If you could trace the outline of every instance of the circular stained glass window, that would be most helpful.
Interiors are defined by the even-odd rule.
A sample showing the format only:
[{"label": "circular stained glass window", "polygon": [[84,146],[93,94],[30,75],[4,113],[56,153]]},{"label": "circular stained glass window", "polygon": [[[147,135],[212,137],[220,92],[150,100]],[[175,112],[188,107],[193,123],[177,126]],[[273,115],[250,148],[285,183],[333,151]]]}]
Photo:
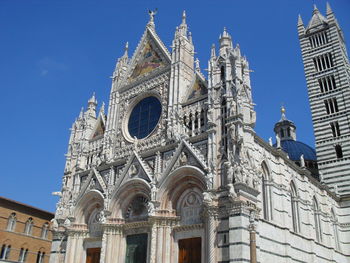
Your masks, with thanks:
[{"label": "circular stained glass window", "polygon": [[139,102],[136,105],[133,109],[130,115],[128,123],[128,129],[129,133],[132,138],[136,137],[137,139],[141,139],[147,137],[155,128],[159,120],[161,113],[161,104],[159,100],[154,96],[150,96],[143,99]]}]

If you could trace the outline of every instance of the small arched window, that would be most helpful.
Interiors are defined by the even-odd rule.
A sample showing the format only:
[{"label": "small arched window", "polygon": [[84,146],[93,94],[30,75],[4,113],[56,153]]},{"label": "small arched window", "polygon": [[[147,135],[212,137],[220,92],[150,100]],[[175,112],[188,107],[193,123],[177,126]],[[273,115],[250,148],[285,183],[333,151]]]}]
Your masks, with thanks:
[{"label": "small arched window", "polygon": [[322,230],[320,218],[320,211],[317,199],[314,196],[313,201],[313,206],[314,220],[314,224],[316,239],[318,242],[322,242]]},{"label": "small arched window", "polygon": [[2,247],[1,252],[0,259],[8,260],[10,255],[11,247],[12,246],[8,244],[4,244]]},{"label": "small arched window", "polygon": [[39,250],[41,251],[38,251],[36,263],[43,263],[44,262],[45,252],[43,250]]},{"label": "small arched window", "polygon": [[291,212],[293,231],[296,232],[300,232],[300,225],[299,214],[298,201],[298,197],[296,188],[294,183],[292,182],[291,181],[290,187],[291,205]]},{"label": "small arched window", "polygon": [[24,233],[28,235],[31,235],[32,234],[33,224],[33,219],[31,218],[29,218],[26,223],[25,226]]},{"label": "small arched window", "polygon": [[47,239],[49,227],[49,224],[47,223],[45,223],[42,228],[41,237],[41,238],[46,239]]},{"label": "small arched window", "polygon": [[16,220],[17,222],[16,213],[13,213],[9,216],[8,221],[7,230],[9,231],[13,231],[15,230]]},{"label": "small arched window", "polygon": [[28,251],[29,250],[22,247],[20,251],[19,257],[18,261],[21,262],[26,262]]}]

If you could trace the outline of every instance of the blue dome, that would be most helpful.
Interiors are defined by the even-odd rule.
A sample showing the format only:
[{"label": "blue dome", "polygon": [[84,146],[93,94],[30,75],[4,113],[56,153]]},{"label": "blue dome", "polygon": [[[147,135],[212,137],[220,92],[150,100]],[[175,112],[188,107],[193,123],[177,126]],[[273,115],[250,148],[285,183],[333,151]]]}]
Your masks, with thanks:
[{"label": "blue dome", "polygon": [[[294,161],[299,161],[302,154],[304,155],[304,159],[307,160],[312,161],[316,161],[317,159],[315,150],[311,147],[301,142],[292,140],[282,140],[281,142],[281,146],[283,150],[287,153],[288,153],[290,159]],[[276,144],[274,144],[274,147],[276,147]]]}]

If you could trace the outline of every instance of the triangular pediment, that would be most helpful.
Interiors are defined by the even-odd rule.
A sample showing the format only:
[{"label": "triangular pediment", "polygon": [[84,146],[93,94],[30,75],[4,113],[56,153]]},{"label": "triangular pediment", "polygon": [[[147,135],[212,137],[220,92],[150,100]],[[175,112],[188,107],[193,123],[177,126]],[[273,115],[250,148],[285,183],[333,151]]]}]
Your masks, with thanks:
[{"label": "triangular pediment", "polygon": [[197,98],[199,98],[207,94],[208,92],[207,85],[204,79],[202,79],[199,75],[199,74],[194,75],[196,76],[193,82],[193,84],[191,88],[189,89],[186,102],[187,101],[190,100],[194,100]]},{"label": "triangular pediment", "polygon": [[150,167],[144,162],[136,152],[134,152],[129,159],[123,170],[118,182],[117,183],[118,185],[122,185],[128,181],[132,180],[137,178],[142,179],[148,182],[151,182],[153,178],[152,172]]},{"label": "triangular pediment", "polygon": [[167,50],[165,46],[159,38],[154,30],[148,27],[147,27],[145,32],[131,60],[131,62],[126,75],[126,82],[129,83],[160,70],[166,66],[169,65],[171,60],[169,51]]},{"label": "triangular pediment", "polygon": [[98,138],[102,137],[104,135],[105,129],[105,123],[104,116],[101,114],[99,114],[98,119],[96,121],[95,126],[91,134],[92,134],[91,138],[92,140]]},{"label": "triangular pediment", "polygon": [[164,172],[160,181],[162,181],[173,171],[182,166],[194,166],[199,168],[200,169],[205,171],[208,170],[208,167],[204,157],[200,150],[195,147],[195,146],[183,139],[178,146],[166,168]]},{"label": "triangular pediment", "polygon": [[84,182],[81,188],[79,195],[77,199],[78,200],[86,193],[90,191],[91,190],[97,190],[101,192],[102,193],[106,192],[107,188],[107,186],[104,180],[101,175],[97,170],[96,168],[92,168],[87,178]]}]

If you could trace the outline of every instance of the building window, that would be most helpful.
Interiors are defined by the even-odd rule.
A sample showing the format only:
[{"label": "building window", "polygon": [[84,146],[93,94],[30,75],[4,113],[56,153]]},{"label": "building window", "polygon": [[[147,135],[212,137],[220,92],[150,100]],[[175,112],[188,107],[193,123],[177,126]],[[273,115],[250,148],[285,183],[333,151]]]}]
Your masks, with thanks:
[{"label": "building window", "polygon": [[336,145],[335,148],[337,158],[343,158],[343,153],[341,145]]},{"label": "building window", "polygon": [[335,113],[339,111],[338,104],[336,98],[332,98],[324,100],[324,102],[326,109],[327,114],[331,114]]},{"label": "building window", "polygon": [[33,219],[31,218],[29,218],[26,223],[25,226],[24,233],[28,235],[31,235],[32,233],[33,223]]},{"label": "building window", "polygon": [[318,203],[315,197],[313,199],[313,206],[314,220],[314,224],[316,239],[318,242],[322,242],[322,232],[320,216],[320,211]]},{"label": "building window", "polygon": [[150,135],[157,126],[159,120],[161,116],[162,108],[161,103],[157,97],[150,96],[143,99],[136,104],[132,110],[128,122],[128,128],[129,134],[132,138],[136,137],[138,139],[142,139]]},{"label": "building window", "polygon": [[7,230],[9,231],[13,231],[15,230],[16,220],[17,222],[16,213],[13,213],[9,216],[8,221]]},{"label": "building window", "polygon": [[328,43],[328,37],[326,33],[327,32],[320,32],[322,33],[315,34],[309,37],[309,41],[310,41],[311,48],[316,48],[324,45]]},{"label": "building window", "polygon": [[43,252],[39,251],[37,255],[37,258],[36,263],[43,263],[44,262],[45,252]]},{"label": "building window", "polygon": [[1,252],[0,259],[4,259],[5,260],[9,259],[11,249],[11,245],[6,245],[5,243],[2,247]]},{"label": "building window", "polygon": [[328,76],[318,79],[318,81],[321,93],[323,93],[334,90],[337,88],[336,85],[334,75],[329,75],[331,76]]},{"label": "building window", "polygon": [[42,228],[41,237],[41,238],[46,239],[47,239],[49,227],[48,223],[45,223]]},{"label": "building window", "polygon": [[17,261],[22,262],[26,262],[27,255],[28,251],[28,249],[21,248],[19,256],[19,260]]},{"label": "building window", "polygon": [[339,123],[337,122],[331,122],[330,124],[333,136],[334,137],[339,137],[341,135],[340,132]]},{"label": "building window", "polygon": [[262,193],[261,191],[262,197],[262,204],[263,218],[266,220],[271,220],[272,218],[272,211],[271,206],[272,208],[271,201],[271,194],[269,185],[270,177],[268,168],[265,162],[263,162],[262,165],[262,169],[263,173],[262,178]]},{"label": "building window", "polygon": [[320,72],[331,68],[334,66],[332,57],[331,53],[327,53],[313,58],[314,65],[317,72]]},{"label": "building window", "polygon": [[293,231],[298,233],[299,231],[300,233],[300,226],[299,215],[298,202],[298,198],[296,188],[293,182],[292,181],[290,186],[291,204],[291,211],[292,221]]}]

